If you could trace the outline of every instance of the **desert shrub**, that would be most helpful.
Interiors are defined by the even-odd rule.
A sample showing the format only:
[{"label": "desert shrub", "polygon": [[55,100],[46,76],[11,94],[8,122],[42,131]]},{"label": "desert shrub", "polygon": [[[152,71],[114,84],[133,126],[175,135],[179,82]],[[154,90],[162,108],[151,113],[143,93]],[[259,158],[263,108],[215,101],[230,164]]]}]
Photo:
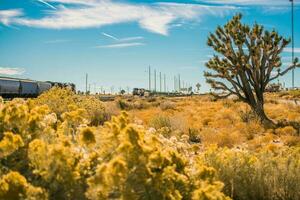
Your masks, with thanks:
[{"label": "desert shrub", "polygon": [[236,127],[242,135],[246,137],[248,139],[246,140],[251,140],[260,135],[264,134],[265,129],[264,128],[259,120],[255,119],[252,119],[252,120],[246,123],[236,123]]},{"label": "desert shrub", "polygon": [[207,146],[214,144],[218,145],[220,147],[227,147],[231,148],[242,143],[244,141],[244,137],[243,136],[239,131],[234,129],[235,128],[220,129],[218,130],[214,128],[209,128],[203,128],[200,133],[200,136],[203,144]]},{"label": "desert shrub", "polygon": [[244,110],[246,111],[239,111],[239,115],[242,121],[246,123],[250,122],[254,120],[254,121],[258,121],[258,117],[257,116],[253,111],[249,110]]},{"label": "desert shrub", "polygon": [[93,96],[80,95],[76,95],[72,90],[62,88],[54,87],[49,90],[41,95],[35,100],[30,104],[39,105],[47,105],[53,113],[54,112],[60,119],[63,113],[71,111],[75,109],[84,109],[88,112],[86,118],[90,124],[95,126],[103,124],[108,118],[106,113],[104,104],[97,98]]},{"label": "desert shrub", "polygon": [[133,100],[134,99],[129,100],[131,99],[126,100],[124,99],[119,99],[117,102],[118,107],[122,110],[126,110],[139,109],[137,110],[145,109],[151,106],[150,105],[148,102],[147,102],[141,99]]},{"label": "desert shrub", "polygon": [[37,200],[50,199],[78,200],[95,199],[184,199],[229,199],[221,192],[223,184],[216,179],[216,173],[214,169],[197,162],[191,164],[185,154],[180,154],[177,148],[186,149],[189,145],[183,141],[172,141],[169,146],[164,144],[167,139],[155,133],[148,132],[142,126],[130,123],[128,116],[124,113],[101,126],[94,127],[88,126],[89,118],[88,111],[75,105],[69,105],[59,118],[46,106],[38,106],[29,101],[15,100],[8,103],[1,103],[0,110],[0,149],[1,153],[0,162],[0,199],[15,200],[30,199]]},{"label": "desert shrub", "polygon": [[90,122],[90,125],[94,126],[101,125],[110,118],[108,116],[104,105],[100,100],[93,96],[78,96],[76,99],[76,106],[77,104],[78,108],[82,108],[86,110],[88,115],[88,118]]},{"label": "desert shrub", "polygon": [[225,184],[224,191],[226,194],[234,199],[270,199],[274,200],[285,199],[300,199],[300,192],[298,189],[300,186],[300,165],[299,161],[300,157],[300,148],[290,148],[271,145],[272,146],[267,146],[258,152],[252,152],[247,150],[243,150],[211,147],[201,156],[205,164],[215,168],[219,177]]},{"label": "desert shrub", "polygon": [[156,129],[158,129],[166,127],[170,129],[172,128],[170,118],[166,116],[160,115],[153,117],[151,121],[150,122],[150,126]]},{"label": "desert shrub", "polygon": [[45,142],[42,140],[37,139],[33,141],[29,144],[28,152],[28,156],[30,163],[34,176],[40,177],[39,184],[45,187],[49,191],[49,195],[50,199],[84,199],[84,184],[82,179],[78,170],[79,162],[82,158],[82,154],[80,152],[76,151],[76,147],[73,147],[73,144],[68,140],[71,140],[70,136],[66,138],[60,140],[59,139],[57,143],[53,144]]},{"label": "desert shrub", "polygon": [[20,199],[37,200],[44,200],[48,199],[47,192],[42,189],[38,187],[35,187],[28,183],[25,177],[24,177],[20,174],[17,172],[10,172],[0,177],[0,199],[7,200],[16,200]]},{"label": "desert shrub", "polygon": [[145,109],[151,106],[150,105],[150,104],[142,100],[138,100],[132,103],[134,104],[132,105],[133,109],[140,109],[138,110],[142,109]]},{"label": "desert shrub", "polygon": [[166,110],[175,109],[176,108],[176,104],[174,102],[168,101],[163,101],[160,105],[161,110],[164,110],[162,111]]},{"label": "desert shrub", "polygon": [[291,126],[285,126],[287,127],[277,128],[275,131],[275,133],[278,135],[292,135],[290,136],[295,135],[297,134],[297,131]]},{"label": "desert shrub", "polygon": [[117,102],[118,107],[122,110],[128,110],[132,109],[133,106],[131,105],[133,104],[126,101],[127,100],[119,99]]},{"label": "desert shrub", "polygon": [[102,151],[109,155],[107,159],[98,165],[95,173],[88,181],[89,188],[86,193],[87,197],[92,200],[105,199],[199,199],[227,199],[221,192],[222,184],[214,179],[215,173],[214,168],[208,168],[202,165],[189,166],[187,159],[171,149],[164,147],[162,142],[153,134],[147,134],[143,128],[129,123],[125,113],[121,117],[113,119],[112,123],[107,123],[103,130],[108,140],[112,141],[109,146],[104,146]]},{"label": "desert shrub", "polygon": [[188,132],[189,127],[188,124],[186,117],[185,117],[181,115],[174,115],[171,117],[169,117],[170,121],[170,125],[172,130],[175,131],[177,131],[181,133],[182,134],[187,134]]},{"label": "desert shrub", "polygon": [[17,134],[13,134],[12,132],[6,132],[5,131],[4,136],[0,142],[0,158],[6,157],[7,156],[11,154],[15,151],[19,149],[20,147],[24,146],[23,140],[22,140],[21,136]]},{"label": "desert shrub", "polygon": [[111,116],[116,116],[120,114],[120,109],[116,103],[117,102],[106,102],[104,106],[105,106],[105,113],[106,117],[105,118],[109,120],[113,117]]},{"label": "desert shrub", "polygon": [[223,100],[222,103],[225,108],[229,108],[233,106],[234,102],[231,100]]},{"label": "desert shrub", "polygon": [[152,102],[156,102],[157,100],[157,98],[155,97],[149,97],[151,98],[147,98],[147,101],[151,103]]},{"label": "desert shrub", "polygon": [[300,96],[300,90],[290,90],[292,91],[288,91],[288,94],[295,98],[299,98]]},{"label": "desert shrub", "polygon": [[46,105],[49,107],[52,112],[56,113],[58,117],[60,117],[62,113],[67,112],[69,107],[69,105],[74,105],[76,100],[76,96],[74,92],[72,90],[68,89],[64,89],[57,87],[53,87],[48,91],[42,94],[35,100],[33,104],[36,105]]},{"label": "desert shrub", "polygon": [[200,131],[198,129],[190,128],[189,128],[188,132],[189,136],[189,140],[194,143],[201,143]]}]

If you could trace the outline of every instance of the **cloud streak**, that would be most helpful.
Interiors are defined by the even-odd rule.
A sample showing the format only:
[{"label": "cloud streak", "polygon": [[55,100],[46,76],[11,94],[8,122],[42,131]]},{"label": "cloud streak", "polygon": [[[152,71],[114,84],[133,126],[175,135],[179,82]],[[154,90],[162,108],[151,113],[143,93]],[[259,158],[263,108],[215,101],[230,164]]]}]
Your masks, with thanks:
[{"label": "cloud streak", "polygon": [[120,43],[116,44],[104,45],[96,46],[96,48],[124,48],[128,47],[141,46],[146,45],[143,43],[135,42],[133,43]]},{"label": "cloud streak", "polygon": [[[140,27],[148,31],[163,35],[168,35],[169,31],[173,23],[191,21],[195,20],[199,21],[203,15],[213,15],[224,16],[237,8],[233,6],[215,6],[195,4],[171,3],[163,3],[141,4],[125,3],[108,0],[41,0],[47,3],[54,2],[58,5],[56,10],[49,11],[46,16],[39,18],[20,17],[19,15],[15,15],[6,17],[6,24],[13,24],[32,27],[55,29],[72,29],[98,27],[114,24],[123,23],[134,22],[138,23]],[[0,17],[1,22],[3,22]]]},{"label": "cloud streak", "polygon": [[39,2],[51,8],[52,9],[57,10],[57,8],[43,0],[36,0]]},{"label": "cloud streak", "polygon": [[103,32],[101,34],[107,37],[116,41],[122,42],[129,41],[141,40],[145,38],[144,37],[138,36],[132,37],[120,38],[120,39],[110,34]]},{"label": "cloud streak", "polygon": [[70,40],[62,39],[57,39],[55,40],[51,40],[43,42],[46,44],[54,44],[63,43],[70,42]]},{"label": "cloud streak", "polygon": [[114,40],[119,41],[119,39],[109,34],[102,32],[101,34],[109,38]]},{"label": "cloud streak", "polygon": [[[290,5],[290,2],[287,0],[229,0],[231,1],[225,0],[198,0],[198,2],[202,2],[218,4],[235,5],[258,6],[279,6]],[[300,3],[294,0],[295,5]]]},{"label": "cloud streak", "polygon": [[20,75],[24,73],[25,71],[24,69],[20,68],[12,68],[0,67],[0,74],[3,75]]}]

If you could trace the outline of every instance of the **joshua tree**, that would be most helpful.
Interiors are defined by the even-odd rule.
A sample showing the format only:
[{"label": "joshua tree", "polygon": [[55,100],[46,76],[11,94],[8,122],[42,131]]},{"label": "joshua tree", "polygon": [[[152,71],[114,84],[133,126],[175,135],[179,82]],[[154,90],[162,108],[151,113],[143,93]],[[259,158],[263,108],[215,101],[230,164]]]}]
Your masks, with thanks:
[{"label": "joshua tree", "polygon": [[196,84],[197,92],[201,91],[200,90],[201,84],[199,83]]},{"label": "joshua tree", "polygon": [[264,94],[266,86],[271,82],[296,67],[300,66],[296,57],[292,65],[287,67],[281,71],[282,65],[280,55],[285,47],[289,44],[290,39],[286,39],[281,36],[274,30],[270,32],[264,29],[262,25],[254,24],[251,28],[247,25],[241,23],[242,14],[238,14],[231,19],[224,27],[218,27],[214,34],[210,34],[207,41],[208,46],[212,47],[217,54],[205,64],[210,70],[204,74],[208,82],[215,91],[221,91],[224,93],[213,93],[217,97],[227,97],[231,95],[235,95],[241,100],[249,104],[251,108],[257,115],[265,125],[275,125],[266,115],[264,111]]},{"label": "joshua tree", "polygon": [[127,92],[123,89],[121,89],[120,92],[121,95],[123,95]]}]

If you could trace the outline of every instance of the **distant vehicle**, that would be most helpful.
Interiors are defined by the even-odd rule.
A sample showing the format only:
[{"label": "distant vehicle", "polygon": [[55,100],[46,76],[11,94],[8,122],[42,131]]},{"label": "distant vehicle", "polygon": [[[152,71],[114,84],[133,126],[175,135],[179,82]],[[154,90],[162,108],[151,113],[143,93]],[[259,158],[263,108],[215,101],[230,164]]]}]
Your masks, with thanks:
[{"label": "distant vehicle", "polygon": [[282,84],[278,83],[272,83],[268,85],[267,86],[265,90],[267,92],[279,92],[283,90]]},{"label": "distant vehicle", "polygon": [[26,97],[30,98],[31,97],[36,97],[55,86],[60,87],[67,87],[74,91],[75,91],[75,84],[69,83],[49,82],[36,81],[27,79],[22,79],[6,77],[0,77],[0,96],[1,96],[5,98]]},{"label": "distant vehicle", "polygon": [[141,88],[134,88],[133,91],[132,95],[133,94],[135,96],[144,96],[147,91],[145,89]]}]

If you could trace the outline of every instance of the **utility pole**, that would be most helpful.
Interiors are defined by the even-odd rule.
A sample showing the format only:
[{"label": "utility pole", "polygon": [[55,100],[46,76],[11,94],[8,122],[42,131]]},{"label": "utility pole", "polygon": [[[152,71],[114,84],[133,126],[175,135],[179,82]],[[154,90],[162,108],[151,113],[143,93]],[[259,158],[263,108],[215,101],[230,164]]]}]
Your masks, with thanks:
[{"label": "utility pole", "polygon": [[164,92],[167,92],[166,87],[166,74],[164,74]]},{"label": "utility pole", "polygon": [[111,88],[111,95],[113,95],[114,91],[114,86],[111,86],[110,90]]},{"label": "utility pole", "polygon": [[180,93],[181,90],[181,84],[180,73],[178,76],[178,87]]},{"label": "utility pole", "polygon": [[154,92],[156,92],[156,70],[154,70]]},{"label": "utility pole", "polygon": [[[291,4],[291,15],[292,31],[292,65],[294,61],[294,0],[290,0]],[[294,90],[295,86],[294,73],[295,68],[293,68],[292,73],[292,87]]]},{"label": "utility pole", "polygon": [[149,91],[151,91],[151,67],[149,65]]},{"label": "utility pole", "polygon": [[160,92],[162,92],[162,75],[160,71],[159,75],[160,79]]},{"label": "utility pole", "polygon": [[92,83],[94,84],[94,93],[96,94],[97,93],[96,88],[96,83]]},{"label": "utility pole", "polygon": [[86,92],[85,92],[87,96],[88,86],[88,73],[86,73]]},{"label": "utility pole", "polygon": [[177,90],[177,83],[176,76],[174,76],[174,92],[178,91]]}]

